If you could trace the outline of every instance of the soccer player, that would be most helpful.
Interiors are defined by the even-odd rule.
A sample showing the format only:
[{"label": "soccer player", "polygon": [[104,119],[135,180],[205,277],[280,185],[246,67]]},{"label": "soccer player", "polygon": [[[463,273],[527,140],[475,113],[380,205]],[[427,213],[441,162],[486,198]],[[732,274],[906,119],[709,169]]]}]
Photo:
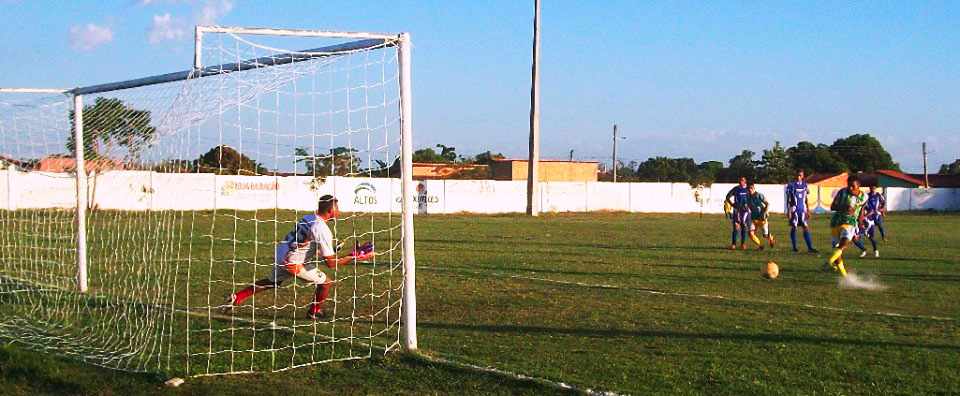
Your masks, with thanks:
[{"label": "soccer player", "polygon": [[859,224],[857,237],[854,241],[855,245],[861,250],[860,258],[864,257],[868,254],[867,249],[862,242],[862,238],[866,237],[870,240],[873,247],[875,257],[880,257],[875,238],[875,225],[874,221],[870,219],[869,211],[866,211],[864,218]]},{"label": "soccer player", "polygon": [[325,222],[340,215],[337,201],[332,195],[324,195],[319,199],[317,212],[303,217],[276,248],[276,260],[268,277],[260,280],[229,296],[223,306],[224,311],[228,311],[256,293],[277,287],[286,280],[296,277],[316,286],[314,298],[306,314],[309,319],[330,318],[323,311],[323,307],[332,287],[332,281],[312,263],[307,261],[309,255],[318,253],[328,267],[332,269],[346,265],[354,261],[367,261],[375,256],[374,252],[352,256],[338,257],[333,246],[333,234]]},{"label": "soccer player", "polygon": [[842,258],[843,251],[856,237],[859,222],[864,219],[864,206],[866,202],[866,194],[860,191],[860,181],[851,176],[848,180],[848,187],[839,191],[831,204],[831,208],[834,212],[831,221],[832,234],[838,244],[828,260],[822,267],[823,271],[839,270],[842,275],[846,277],[846,271]]},{"label": "soccer player", "polygon": [[748,183],[748,191],[747,204],[750,214],[751,221],[749,235],[750,239],[758,246],[756,250],[763,250],[764,248],[762,241],[758,237],[756,233],[757,229],[762,229],[763,237],[769,241],[769,247],[774,248],[775,239],[769,231],[769,225],[767,220],[769,207],[769,203],[763,195],[763,194],[756,191],[755,183]]},{"label": "soccer player", "polygon": [[750,224],[749,215],[749,209],[747,208],[746,199],[749,192],[747,186],[747,181],[746,177],[741,177],[738,185],[733,187],[728,193],[725,198],[725,202],[729,203],[732,207],[732,225],[733,227],[731,237],[732,241],[730,249],[735,251],[737,247],[737,233],[740,232],[741,249],[746,249],[747,230]]},{"label": "soccer player", "polygon": [[806,243],[807,248],[809,253],[819,253],[813,247],[811,235],[809,231],[808,220],[809,214],[811,213],[809,199],[809,190],[808,186],[804,181],[804,170],[798,170],[795,181],[790,182],[786,188],[786,194],[788,213],[788,223],[791,229],[790,236],[792,244],[792,250],[798,253],[797,242],[797,227],[802,227],[803,231],[803,237]]},{"label": "soccer player", "polygon": [[885,199],[883,195],[877,191],[877,186],[870,186],[867,196],[867,214],[874,224],[874,227],[879,231],[883,241],[887,240],[883,226],[883,219],[885,216]]}]

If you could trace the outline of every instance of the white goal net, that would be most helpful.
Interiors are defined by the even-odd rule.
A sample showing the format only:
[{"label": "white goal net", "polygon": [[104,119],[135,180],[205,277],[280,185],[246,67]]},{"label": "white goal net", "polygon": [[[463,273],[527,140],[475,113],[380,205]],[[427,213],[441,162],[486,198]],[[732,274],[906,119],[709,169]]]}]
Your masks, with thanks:
[{"label": "white goal net", "polygon": [[[409,85],[404,70],[406,35],[340,34],[302,32],[209,28],[199,35],[198,68],[178,73],[76,89],[60,94],[1,93],[0,102],[0,339],[118,369],[161,372],[182,376],[281,370],[329,361],[366,358],[404,346],[415,349],[415,335],[411,330],[412,290],[404,275],[412,276],[412,219],[409,167]],[[228,308],[225,300],[274,271],[276,248],[301,219],[316,212],[320,196],[336,196],[341,214],[327,222],[342,257],[369,241],[377,256],[332,269],[314,257],[305,264],[318,267],[332,283],[323,305],[325,315],[313,318],[306,315],[320,298],[316,286],[297,277],[261,291]],[[78,146],[75,124],[83,124]]]}]

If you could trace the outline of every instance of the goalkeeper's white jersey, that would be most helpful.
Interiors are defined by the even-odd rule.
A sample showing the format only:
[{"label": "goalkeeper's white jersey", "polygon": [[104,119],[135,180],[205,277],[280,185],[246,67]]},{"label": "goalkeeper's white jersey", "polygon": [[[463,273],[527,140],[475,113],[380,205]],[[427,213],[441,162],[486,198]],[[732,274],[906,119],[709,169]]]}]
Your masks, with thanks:
[{"label": "goalkeeper's white jersey", "polygon": [[333,234],[323,219],[313,213],[302,218],[291,232],[287,234],[283,241],[277,246],[277,265],[304,264],[308,257],[315,255],[317,250],[324,257],[336,255],[332,244]]}]

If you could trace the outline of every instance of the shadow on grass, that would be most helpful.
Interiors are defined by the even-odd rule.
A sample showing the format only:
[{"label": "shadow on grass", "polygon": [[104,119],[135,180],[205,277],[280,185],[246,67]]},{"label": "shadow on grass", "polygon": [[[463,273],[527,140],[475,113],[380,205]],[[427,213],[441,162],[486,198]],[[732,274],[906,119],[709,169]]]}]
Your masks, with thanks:
[{"label": "shadow on grass", "polygon": [[582,337],[627,338],[645,338],[649,337],[722,341],[726,340],[735,341],[785,343],[800,343],[820,345],[842,345],[893,348],[917,348],[960,352],[960,345],[948,344],[931,344],[911,342],[872,340],[780,334],[745,334],[723,333],[700,333],[654,330],[628,330],[604,329],[563,328],[536,326],[502,325],[482,325],[418,322],[418,328],[431,329],[470,331],[498,333],[541,334],[550,334],[569,335]]}]

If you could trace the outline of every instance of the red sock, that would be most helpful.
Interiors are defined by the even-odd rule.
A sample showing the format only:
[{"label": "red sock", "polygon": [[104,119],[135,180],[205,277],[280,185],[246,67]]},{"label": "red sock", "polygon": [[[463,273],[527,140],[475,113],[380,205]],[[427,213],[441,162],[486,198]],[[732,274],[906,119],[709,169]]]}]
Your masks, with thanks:
[{"label": "red sock", "polygon": [[331,283],[325,283],[318,286],[315,294],[313,306],[310,309],[310,313],[314,314],[322,310],[323,305],[329,294],[331,287]]},{"label": "red sock", "polygon": [[254,294],[258,291],[255,285],[251,285],[234,294],[235,298],[234,303],[235,305],[239,305],[242,301],[248,298]]}]

